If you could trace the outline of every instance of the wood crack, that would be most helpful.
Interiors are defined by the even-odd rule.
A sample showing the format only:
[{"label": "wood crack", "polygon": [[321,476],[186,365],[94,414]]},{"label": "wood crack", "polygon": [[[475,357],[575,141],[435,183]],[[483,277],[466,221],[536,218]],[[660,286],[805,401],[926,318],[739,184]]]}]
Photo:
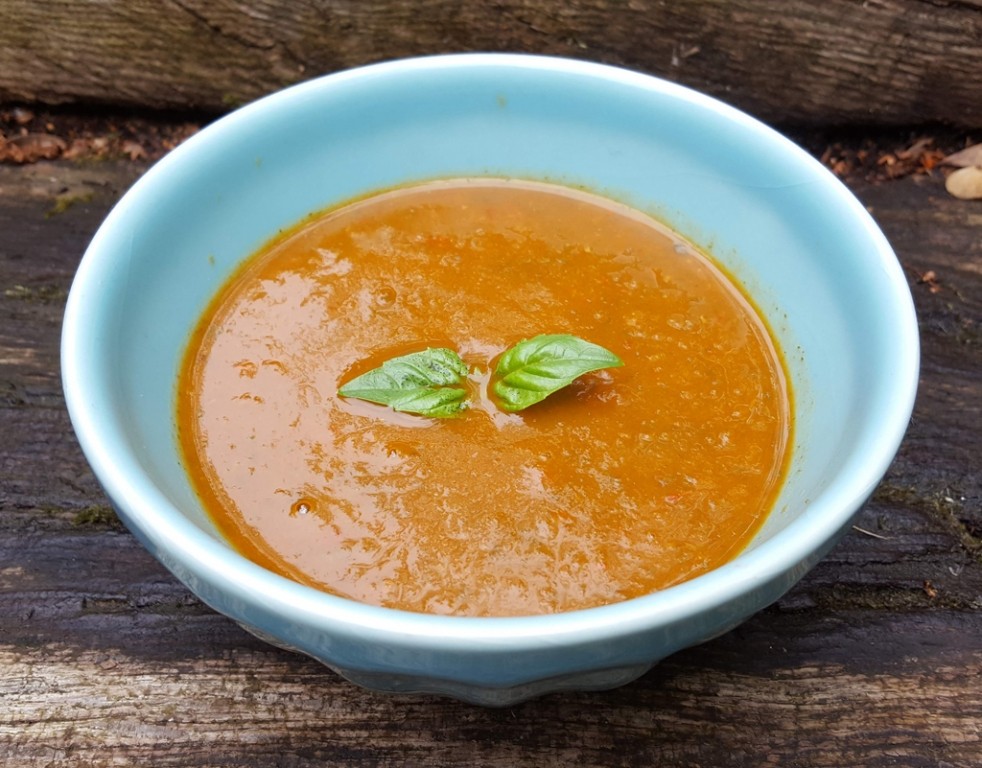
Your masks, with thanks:
[{"label": "wood crack", "polygon": [[247,49],[264,52],[272,50],[276,47],[275,43],[262,44],[225,29],[222,25],[209,19],[206,15],[181,0],[169,0],[173,5],[177,6],[180,10],[214,34]]}]

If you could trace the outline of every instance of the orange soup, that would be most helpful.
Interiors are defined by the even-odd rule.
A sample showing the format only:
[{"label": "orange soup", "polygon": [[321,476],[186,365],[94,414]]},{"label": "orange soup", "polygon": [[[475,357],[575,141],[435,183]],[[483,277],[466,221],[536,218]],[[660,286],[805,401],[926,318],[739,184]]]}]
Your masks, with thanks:
[{"label": "orange soup", "polygon": [[[751,303],[711,261],[651,217],[590,194],[540,183],[477,179],[436,182],[387,192],[314,216],[255,254],[215,298],[191,341],[180,377],[176,416],[187,471],[216,526],[245,557],[299,582],[366,603],[427,613],[482,616],[543,614],[598,606],[647,594],[697,576],[733,558],[748,542],[774,503],[787,459],[791,421],[790,395],[779,352]],[[454,349],[467,366],[468,407],[452,418],[428,418],[338,394],[343,384],[396,356],[430,348]],[[616,353],[624,366],[593,371],[524,410],[509,413],[494,396],[495,363],[508,348],[537,334],[573,334]]]}]

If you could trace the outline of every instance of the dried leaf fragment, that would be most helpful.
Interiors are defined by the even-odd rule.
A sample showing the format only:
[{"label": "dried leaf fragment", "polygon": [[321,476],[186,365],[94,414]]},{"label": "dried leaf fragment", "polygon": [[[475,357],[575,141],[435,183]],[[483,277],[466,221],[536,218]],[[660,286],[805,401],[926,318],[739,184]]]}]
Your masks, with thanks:
[{"label": "dried leaf fragment", "polygon": [[31,110],[21,107],[15,107],[12,111],[11,115],[14,123],[21,126],[27,126],[34,118],[34,114]]},{"label": "dried leaf fragment", "polygon": [[945,181],[945,186],[950,195],[960,199],[967,200],[982,199],[982,166],[968,166],[957,169],[948,176]]},{"label": "dried leaf fragment", "polygon": [[120,149],[130,160],[143,160],[147,158],[147,153],[143,146],[138,142],[131,140],[127,140],[122,142]]},{"label": "dried leaf fragment", "polygon": [[929,270],[918,275],[918,284],[927,285],[929,291],[933,294],[938,293],[941,289],[935,270]]},{"label": "dried leaf fragment", "polygon": [[0,147],[0,160],[20,164],[37,162],[39,160],[45,160],[54,159],[60,156],[66,147],[65,141],[59,137],[48,134],[36,133],[26,133],[6,140]]},{"label": "dried leaf fragment", "polygon": [[968,147],[945,157],[941,162],[945,165],[960,167],[982,166],[982,142]]},{"label": "dried leaf fragment", "polygon": [[929,137],[922,137],[906,148],[896,151],[897,157],[902,160],[918,160],[933,144],[933,138]]}]

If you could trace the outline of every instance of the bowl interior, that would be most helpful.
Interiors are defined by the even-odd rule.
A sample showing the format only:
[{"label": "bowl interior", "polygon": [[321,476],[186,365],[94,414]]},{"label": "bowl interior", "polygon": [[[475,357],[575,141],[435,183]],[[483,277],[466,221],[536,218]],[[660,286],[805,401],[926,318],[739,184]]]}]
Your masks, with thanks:
[{"label": "bowl interior", "polygon": [[775,508],[744,556],[810,517],[840,514],[840,518],[797,529],[803,537],[840,529],[879,479],[898,444],[911,406],[918,357],[907,286],[889,247],[860,205],[824,169],[787,141],[742,114],[682,88],[620,70],[526,57],[464,56],[382,65],[307,83],[263,100],[217,122],[164,159],[120,202],[94,240],[73,290],[68,319],[76,325],[69,378],[86,403],[72,412],[80,432],[99,432],[100,450],[139,489],[162,497],[207,534],[218,537],[189,486],[178,456],[173,415],[176,374],[190,332],[210,299],[237,264],[279,231],[312,212],[376,190],[431,178],[490,175],[528,178],[580,185],[646,210],[704,248],[744,286],[771,325],[788,365],[796,404],[792,469]]}]

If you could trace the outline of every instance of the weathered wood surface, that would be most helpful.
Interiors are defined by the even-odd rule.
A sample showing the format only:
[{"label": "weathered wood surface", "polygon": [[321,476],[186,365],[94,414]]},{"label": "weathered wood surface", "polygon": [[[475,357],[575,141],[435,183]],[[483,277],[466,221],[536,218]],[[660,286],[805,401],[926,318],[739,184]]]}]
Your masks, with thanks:
[{"label": "weathered wood surface", "polygon": [[667,77],[715,94],[763,118],[782,122],[912,124],[939,120],[967,126],[982,125],[982,0],[933,1],[927,0],[827,0],[689,0],[675,3],[662,0],[470,0],[250,0],[110,0],[0,0],[0,101],[79,102],[219,111],[311,76],[384,59],[459,51],[517,51],[575,57],[617,64]]},{"label": "weathered wood surface", "polygon": [[12,766],[430,766],[828,766],[982,767],[982,416],[982,206],[948,198],[940,178],[918,177],[855,188],[892,240],[907,270],[918,307],[924,346],[923,375],[915,416],[896,463],[857,524],[877,536],[854,531],[786,597],[723,638],[673,656],[634,684],[608,693],[554,695],[509,710],[485,710],[432,696],[383,697],[356,689],[312,661],[264,645],[193,598],[119,526],[81,457],[64,410],[58,375],[59,324],[66,291],[84,245],[108,207],[141,169],[131,162],[78,165],[63,162],[0,168],[0,762]]}]

